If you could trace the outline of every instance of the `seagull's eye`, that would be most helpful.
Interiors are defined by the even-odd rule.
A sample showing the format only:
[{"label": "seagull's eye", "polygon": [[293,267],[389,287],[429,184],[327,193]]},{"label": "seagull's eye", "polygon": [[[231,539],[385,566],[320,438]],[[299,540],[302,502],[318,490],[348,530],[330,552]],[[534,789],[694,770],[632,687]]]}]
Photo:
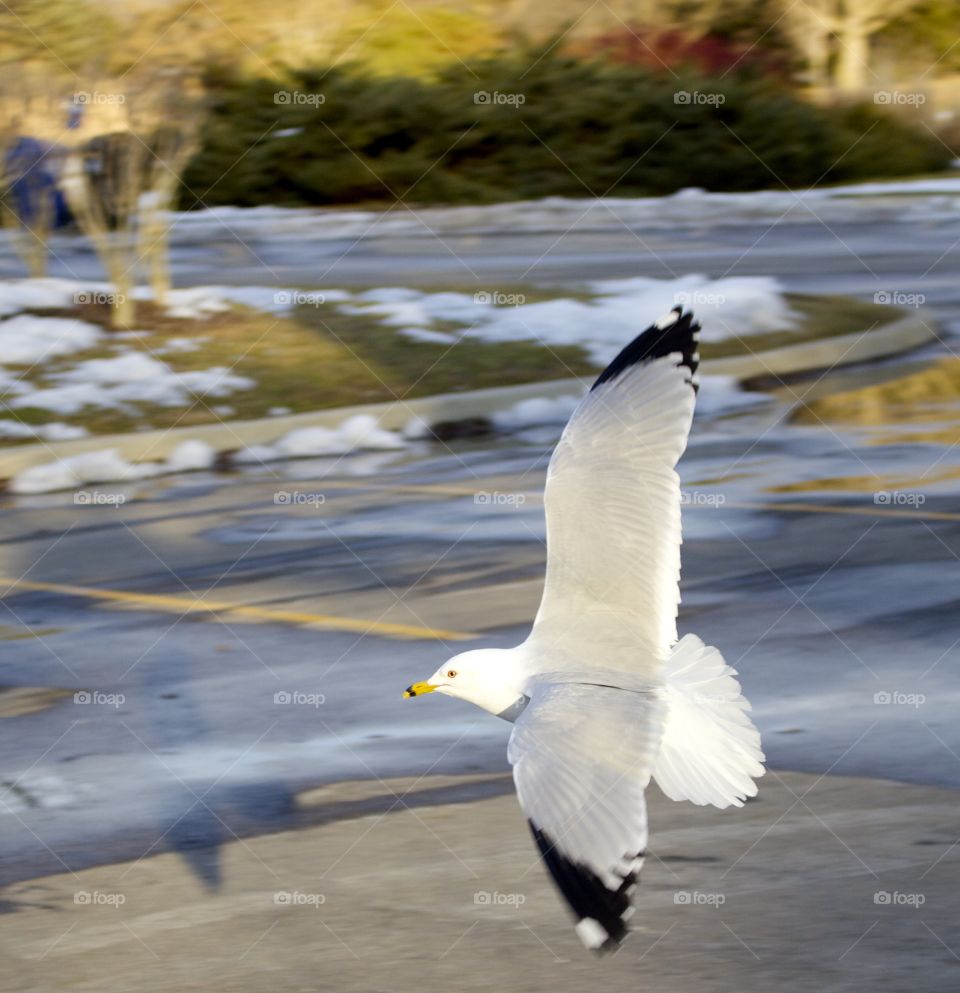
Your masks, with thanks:
[{"label": "seagull's eye", "polygon": [[455,678],[457,675],[457,671],[453,669],[449,670],[448,670],[446,674],[448,678]]}]

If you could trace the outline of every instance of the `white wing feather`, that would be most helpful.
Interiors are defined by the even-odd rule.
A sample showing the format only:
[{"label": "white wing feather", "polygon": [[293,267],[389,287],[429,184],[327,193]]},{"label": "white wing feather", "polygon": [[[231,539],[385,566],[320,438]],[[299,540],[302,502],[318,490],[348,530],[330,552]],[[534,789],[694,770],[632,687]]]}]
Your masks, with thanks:
[{"label": "white wing feather", "polygon": [[554,669],[565,667],[563,660],[650,676],[651,684],[660,681],[660,667],[675,639],[680,559],[680,487],[674,467],[685,446],[693,414],[694,392],[689,384],[689,370],[677,364],[677,356],[666,356],[625,370],[624,374],[592,391],[576,410],[551,459],[545,493],[548,557],[544,594],[528,644],[535,653],[549,656]]},{"label": "white wing feather", "polygon": [[661,732],[665,707],[658,695],[633,692],[607,686],[563,683],[540,685],[514,726],[508,751],[520,803],[527,816],[544,862],[577,918],[576,932],[585,945],[597,951],[616,947],[626,934],[626,922],[632,912],[631,900],[647,843],[647,818],[643,792],[648,784]]},{"label": "white wing feather", "polygon": [[538,689],[514,726],[508,750],[520,803],[534,826],[547,833],[566,857],[593,870],[606,884],[619,884],[630,867],[630,859],[646,847],[647,824],[643,793],[650,779],[665,714],[663,702],[656,697],[607,687],[576,684],[551,684]]}]

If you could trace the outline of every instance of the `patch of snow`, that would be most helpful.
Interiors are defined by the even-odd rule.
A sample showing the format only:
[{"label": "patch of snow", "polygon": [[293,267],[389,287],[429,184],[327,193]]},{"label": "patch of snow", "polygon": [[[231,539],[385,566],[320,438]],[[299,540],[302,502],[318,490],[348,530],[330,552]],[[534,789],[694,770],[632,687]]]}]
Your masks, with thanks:
[{"label": "patch of snow", "polygon": [[494,425],[500,429],[510,431],[546,424],[566,423],[582,398],[582,394],[549,398],[531,398],[523,400],[504,411],[495,413],[492,418]]},{"label": "patch of snow", "polygon": [[279,457],[276,451],[272,446],[265,444],[255,444],[247,447],[236,452],[232,455],[232,461],[237,464],[261,464],[275,460]]},{"label": "patch of snow", "polygon": [[162,465],[154,463],[132,464],[121,457],[117,449],[105,449],[66,457],[25,469],[11,479],[9,485],[10,492],[21,494],[32,494],[74,488],[86,483],[124,481],[146,478],[162,471]]},{"label": "patch of snow", "polygon": [[[200,320],[229,309],[234,303],[277,315],[288,313],[305,296],[327,303],[346,302],[354,298],[350,292],[336,288],[304,291],[297,288],[279,288],[264,286],[232,286],[211,285],[174,289],[168,292],[167,312],[169,316],[185,319]],[[108,300],[116,293],[115,287],[106,282],[47,278],[0,281],[0,318],[28,310],[69,308],[81,303]],[[130,293],[134,301],[153,301],[154,293],[150,286],[137,286]],[[113,332],[112,337],[135,336],[138,332]]]},{"label": "patch of snow", "polygon": [[343,454],[344,447],[336,430],[318,426],[297,429],[284,436],[274,445],[275,457],[290,458],[332,455]]},{"label": "patch of snow", "polygon": [[20,422],[6,419],[0,420],[0,438],[33,438],[37,437],[37,430],[36,426],[28,425]]},{"label": "patch of snow", "polygon": [[387,450],[405,448],[404,442],[401,437],[395,432],[380,428],[377,420],[374,416],[365,414],[358,414],[349,418],[338,426],[337,430],[339,435],[349,446],[351,450],[363,449],[368,450]]},{"label": "patch of snow", "polygon": [[77,294],[86,288],[86,284],[71,280],[44,278],[31,279],[5,280],[0,284],[0,316],[15,314],[30,309],[55,309],[71,307],[77,303]]},{"label": "patch of snow", "polygon": [[207,340],[204,338],[174,337],[166,340],[162,346],[153,350],[156,354],[179,353],[196,351],[200,346],[200,342]]},{"label": "patch of snow", "polygon": [[0,438],[31,439],[49,441],[63,441],[86,437],[88,433],[84,427],[65,424],[58,422],[39,425],[32,425],[9,419],[0,419]]},{"label": "patch of snow", "polygon": [[385,324],[398,327],[411,326],[418,328],[428,327],[435,320],[455,321],[466,324],[472,323],[483,306],[474,295],[447,291],[429,294],[405,288],[384,288],[359,294],[357,303],[342,305],[341,310],[346,313],[371,315],[378,318]]},{"label": "patch of snow", "polygon": [[419,440],[432,437],[432,431],[429,423],[419,416],[413,416],[404,427],[401,433],[403,437],[409,440]]},{"label": "patch of snow", "polygon": [[256,382],[250,378],[234,374],[226,367],[213,367],[206,370],[196,370],[171,374],[190,391],[198,396],[225,397],[236,391],[251,389],[256,386]]},{"label": "patch of snow", "polygon": [[436,331],[421,327],[409,327],[400,329],[400,333],[411,340],[425,343],[452,344],[456,343],[458,337],[446,332]]},{"label": "patch of snow", "polygon": [[47,441],[67,441],[87,437],[89,433],[86,428],[78,425],[71,425],[57,422],[37,426],[36,430],[39,437]]},{"label": "patch of snow", "polygon": [[71,369],[58,375],[58,380],[65,382],[92,383],[107,386],[114,386],[129,382],[136,382],[138,390],[142,383],[164,377],[169,371],[169,366],[145,353],[136,351],[127,351],[115,357],[89,360],[79,363]]},{"label": "patch of snow", "polygon": [[581,231],[636,229],[645,232],[669,232],[681,227],[696,229],[788,219],[791,223],[806,224],[883,221],[937,220],[955,210],[960,199],[960,179],[952,176],[935,179],[885,181],[816,189],[715,193],[689,187],[667,197],[549,198],[478,206],[375,210],[331,208],[223,207],[172,214],[172,243],[188,245],[200,238],[218,236],[227,230],[242,240],[286,241],[300,245],[329,240],[375,238],[435,238],[446,233],[473,233],[530,231],[566,233]]},{"label": "patch of snow", "polygon": [[381,428],[374,416],[365,414],[356,414],[333,428],[318,426],[295,429],[272,445],[258,445],[245,449],[235,457],[242,462],[264,462],[273,460],[346,455],[356,451],[395,450],[406,447],[406,442],[401,434]]},{"label": "patch of snow", "polygon": [[99,341],[103,333],[101,329],[95,325],[75,319],[38,317],[33,315],[22,314],[0,321],[0,360],[5,364],[33,365],[46,359],[90,348]]},{"label": "patch of snow", "polygon": [[[225,312],[230,309],[230,303],[217,288],[201,286],[183,289],[177,289],[169,291],[165,310],[168,316],[182,319],[203,320],[214,314]],[[153,294],[148,287],[142,287],[134,294],[135,298],[144,298],[151,299]]]},{"label": "patch of snow", "polygon": [[742,337],[795,327],[797,319],[784,298],[779,282],[771,277],[730,277],[713,280],[701,275],[687,275],[674,280],[661,280],[642,277],[600,281],[590,284],[590,288],[609,303],[601,304],[622,327],[632,311],[632,333],[637,334],[636,318],[640,314],[662,314],[677,305],[694,312],[703,326],[700,340],[709,342]]},{"label": "patch of snow", "polygon": [[667,280],[642,277],[597,281],[587,285],[594,298],[586,301],[563,298],[513,306],[492,306],[481,297],[458,293],[427,293],[409,289],[389,288],[361,293],[354,302],[340,308],[349,313],[372,316],[414,340],[453,344],[458,336],[430,327],[436,322],[457,322],[464,325],[460,338],[494,342],[537,341],[548,347],[582,345],[598,365],[604,365],[646,325],[678,304],[695,311],[703,326],[703,341],[717,341],[794,327],[796,319],[786,302],[778,282],[770,277],[733,277],[714,280],[695,274]]},{"label": "patch of snow", "polygon": [[155,477],[163,474],[208,469],[215,463],[215,452],[207,443],[197,440],[186,440],[176,447],[169,457],[163,462],[132,463],[123,458],[117,449],[105,449],[81,453],[27,468],[16,475],[9,481],[9,491],[18,494],[34,494],[76,488],[88,483],[129,482]]},{"label": "patch of snow", "polygon": [[50,377],[54,386],[34,388],[22,383],[15,391],[18,395],[8,402],[10,407],[46,409],[64,415],[75,414],[87,407],[122,408],[129,404],[144,403],[168,407],[180,406],[189,402],[193,396],[225,397],[238,390],[249,389],[256,385],[253,380],[232,373],[224,367],[182,372],[177,372],[160,360],[141,352],[129,351],[110,358],[94,359],[78,363],[70,369]]},{"label": "patch of snow", "polygon": [[190,439],[179,444],[170,455],[166,461],[164,468],[170,472],[195,471],[209,469],[214,465],[216,458],[216,452],[211,446],[202,440]]},{"label": "patch of snow", "polygon": [[292,413],[291,408],[283,406],[276,406],[268,409],[267,415],[271,417],[284,416]]}]

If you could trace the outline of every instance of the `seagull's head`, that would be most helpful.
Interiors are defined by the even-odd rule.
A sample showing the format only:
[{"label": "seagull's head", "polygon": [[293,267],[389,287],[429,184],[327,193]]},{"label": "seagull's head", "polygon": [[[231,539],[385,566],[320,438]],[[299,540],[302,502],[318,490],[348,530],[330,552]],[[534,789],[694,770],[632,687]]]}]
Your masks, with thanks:
[{"label": "seagull's head", "polygon": [[415,682],[404,691],[404,698],[416,697],[435,692],[459,698],[499,716],[506,716],[521,700],[525,702],[526,698],[516,683],[516,667],[511,664],[513,652],[499,649],[483,649],[462,653],[450,659],[425,681]]}]

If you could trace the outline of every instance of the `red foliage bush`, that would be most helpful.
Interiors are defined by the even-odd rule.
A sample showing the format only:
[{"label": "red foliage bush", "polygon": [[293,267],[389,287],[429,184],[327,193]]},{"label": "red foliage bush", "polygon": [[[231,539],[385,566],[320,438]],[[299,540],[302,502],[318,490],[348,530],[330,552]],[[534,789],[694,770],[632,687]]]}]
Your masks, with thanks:
[{"label": "red foliage bush", "polygon": [[763,75],[784,77],[790,70],[787,60],[781,53],[756,45],[752,46],[718,35],[694,37],[675,29],[667,30],[634,26],[610,31],[576,43],[570,53],[583,57],[598,57],[618,64],[644,66],[653,70],[667,71],[676,68],[690,68],[708,76],[719,76],[734,70],[752,70]]}]

